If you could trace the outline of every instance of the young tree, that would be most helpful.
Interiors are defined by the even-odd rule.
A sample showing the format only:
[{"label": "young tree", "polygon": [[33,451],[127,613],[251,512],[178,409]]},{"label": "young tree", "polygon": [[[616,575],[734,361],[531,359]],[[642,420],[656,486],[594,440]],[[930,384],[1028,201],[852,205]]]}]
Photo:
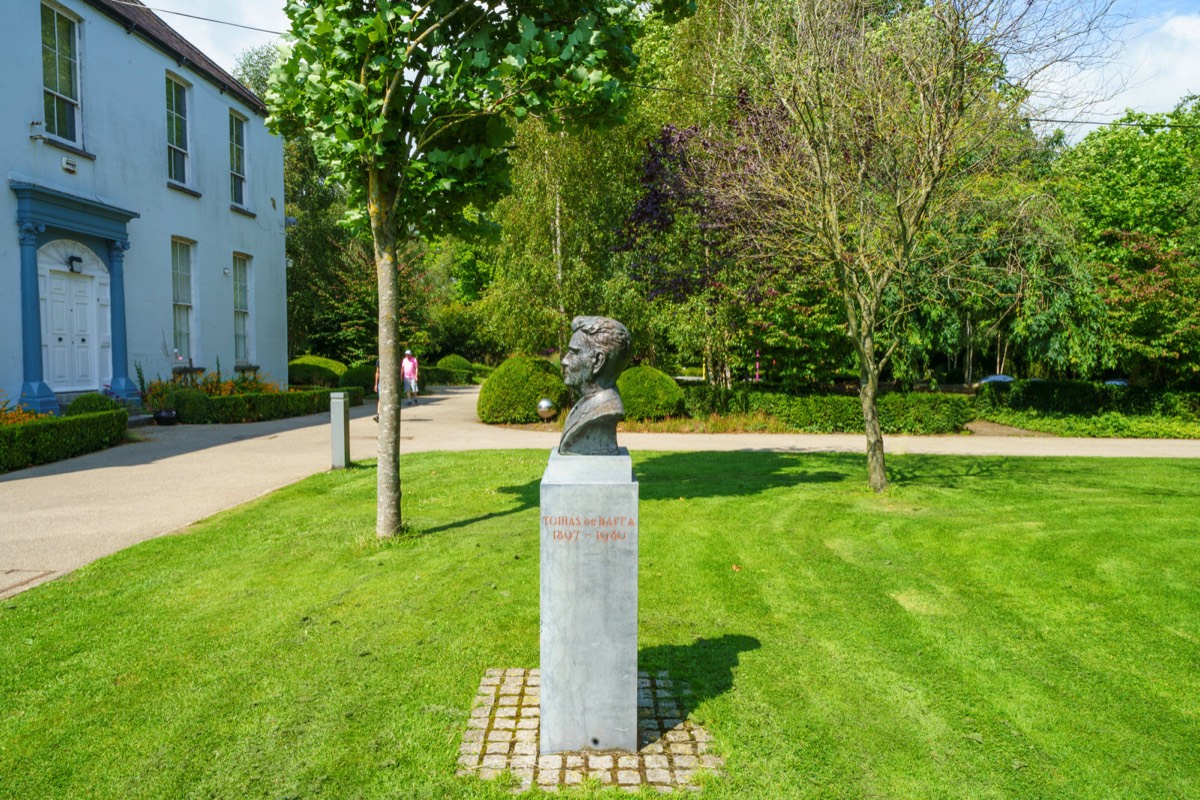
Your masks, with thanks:
[{"label": "young tree", "polygon": [[530,115],[567,116],[582,122],[611,119],[626,93],[618,78],[632,65],[631,43],[636,30],[638,4],[631,0],[576,2],[572,0],[289,0],[285,9],[291,23],[289,43],[272,75],[268,99],[275,128],[293,136],[306,135],[356,205],[362,204],[373,241],[379,296],[378,342],[381,374],[377,535],[387,538],[401,530],[397,382],[398,256],[405,243],[455,227],[468,203],[483,207],[503,186],[511,119]]},{"label": "young tree", "polygon": [[729,58],[745,66],[739,77],[746,88],[741,125],[714,156],[725,168],[714,199],[726,204],[735,236],[747,253],[786,258],[798,269],[828,270],[836,281],[859,366],[861,403],[866,431],[870,487],[877,491],[887,488],[884,449],[876,408],[880,377],[901,342],[900,333],[933,264],[922,244],[927,225],[957,201],[969,177],[986,171],[1013,142],[1029,87],[1047,68],[1096,54],[1108,0],[1027,0],[935,0],[927,3],[901,0],[725,0],[734,27]]}]

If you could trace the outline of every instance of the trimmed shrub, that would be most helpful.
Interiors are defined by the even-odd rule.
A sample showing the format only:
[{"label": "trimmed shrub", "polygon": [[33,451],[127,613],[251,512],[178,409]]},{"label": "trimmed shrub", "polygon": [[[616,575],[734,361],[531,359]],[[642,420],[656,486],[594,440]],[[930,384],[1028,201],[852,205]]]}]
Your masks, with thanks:
[{"label": "trimmed shrub", "polygon": [[338,386],[341,376],[346,372],[347,368],[344,364],[335,360],[311,355],[304,355],[290,361],[288,367],[288,378],[289,384],[334,387]]},{"label": "trimmed shrub", "polygon": [[465,358],[455,354],[450,354],[440,359],[435,366],[440,369],[463,372],[472,372],[472,364]]},{"label": "trimmed shrub", "polygon": [[[228,424],[254,422],[304,416],[329,411],[332,391],[346,391],[352,406],[362,405],[364,393],[361,387],[353,386],[334,390],[326,389],[280,393],[234,395],[218,397],[209,397],[190,389],[177,392],[175,398],[177,412],[181,422],[192,424]],[[196,399],[195,394],[200,394],[201,399]]]},{"label": "trimmed shrub", "polygon": [[122,409],[60,417],[49,417],[15,425],[0,426],[0,472],[22,469],[30,466],[58,461],[113,446],[123,440],[128,422],[128,412]]},{"label": "trimmed shrub", "polygon": [[339,387],[361,387],[366,394],[375,394],[375,364],[371,361],[350,366],[341,377],[339,381]]},{"label": "trimmed shrub", "polygon": [[632,420],[650,420],[683,414],[685,406],[683,391],[670,376],[650,366],[637,366],[624,371],[618,378],[617,387],[622,399],[626,418]]},{"label": "trimmed shrub", "polygon": [[419,373],[419,386],[423,387],[427,385],[469,385],[473,383],[473,373],[469,368],[464,371],[454,370],[438,367],[421,367]]},{"label": "trimmed shrub", "polygon": [[201,424],[209,421],[210,405],[212,398],[199,389],[187,388],[178,388],[168,393],[168,408],[173,408],[177,414],[177,418],[180,423]]},{"label": "trimmed shrub", "polygon": [[568,397],[568,391],[556,366],[546,359],[526,356],[514,356],[502,363],[487,379],[481,388],[477,405],[477,413],[481,421],[488,424],[507,423],[526,423],[539,421],[536,404],[543,398],[549,398],[558,409],[562,409]]},{"label": "trimmed shrub", "polygon": [[1200,393],[1159,391],[1141,387],[1112,385],[1082,381],[1021,380],[1006,384],[985,384],[976,392],[976,408],[983,414],[995,408],[1083,416],[1096,416],[1113,413],[1129,416],[1151,416],[1174,417],[1192,421],[1200,421]]},{"label": "trimmed shrub", "polygon": [[470,366],[472,367],[473,378],[475,382],[482,383],[494,371],[495,367],[479,363],[474,363]]},{"label": "trimmed shrub", "polygon": [[95,413],[117,410],[122,407],[120,403],[100,393],[93,392],[81,395],[72,400],[64,412],[64,416],[74,416],[82,414]]},{"label": "trimmed shrub", "polygon": [[[754,391],[742,386],[730,390],[703,385],[688,387],[685,393],[688,412],[694,416],[715,414],[761,412],[771,415],[797,431],[816,433],[862,432],[864,428],[860,399],[855,395],[815,394],[799,395]],[[969,399],[962,395],[931,393],[887,393],[878,398],[877,407],[882,431],[886,434],[941,434],[961,431],[974,417]]]}]

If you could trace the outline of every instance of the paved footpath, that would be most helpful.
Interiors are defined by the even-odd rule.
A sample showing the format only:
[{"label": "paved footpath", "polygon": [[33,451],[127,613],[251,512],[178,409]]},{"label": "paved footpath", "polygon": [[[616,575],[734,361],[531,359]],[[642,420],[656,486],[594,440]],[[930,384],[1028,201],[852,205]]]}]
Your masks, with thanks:
[{"label": "paved footpath", "polygon": [[[139,542],[183,528],[196,521],[329,468],[331,457],[328,414],[295,419],[242,425],[184,426],[136,429],[140,441],[58,463],[0,475],[0,598],[12,595]],[[401,451],[539,448],[549,450],[557,443],[558,433],[481,425],[474,416],[478,387],[443,387],[402,412]],[[1067,439],[1038,436],[890,436],[885,440],[888,453],[1029,456],[1159,457],[1200,459],[1200,441]],[[865,452],[862,435],[744,434],[621,434],[620,443],[632,450],[684,451],[749,450],[793,452]],[[351,458],[375,458],[376,430],[371,405],[352,409]]]}]

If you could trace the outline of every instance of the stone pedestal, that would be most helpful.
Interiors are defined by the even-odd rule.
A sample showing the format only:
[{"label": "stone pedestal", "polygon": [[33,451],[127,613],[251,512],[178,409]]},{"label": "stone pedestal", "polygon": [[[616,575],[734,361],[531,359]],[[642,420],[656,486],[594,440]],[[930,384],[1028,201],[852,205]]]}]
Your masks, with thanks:
[{"label": "stone pedestal", "polygon": [[332,469],[345,469],[351,464],[350,456],[349,403],[348,393],[342,392],[333,392],[330,397],[332,464]]},{"label": "stone pedestal", "polygon": [[614,456],[563,456],[553,450],[541,483],[540,562],[540,620],[541,718],[539,750],[542,754],[588,749],[637,751],[637,590],[639,489],[627,449]]}]

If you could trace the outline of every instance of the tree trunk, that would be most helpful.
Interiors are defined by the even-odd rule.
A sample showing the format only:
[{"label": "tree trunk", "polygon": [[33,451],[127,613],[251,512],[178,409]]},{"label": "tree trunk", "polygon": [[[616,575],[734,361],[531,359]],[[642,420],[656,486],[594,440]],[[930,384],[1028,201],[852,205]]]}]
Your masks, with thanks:
[{"label": "tree trunk", "polygon": [[877,411],[877,401],[879,381],[878,371],[863,363],[860,369],[860,396],[866,433],[869,482],[871,489],[877,493],[883,492],[887,487],[884,444]]},{"label": "tree trunk", "polygon": [[389,538],[402,531],[401,502],[402,491],[399,466],[400,456],[400,412],[398,400],[400,396],[398,346],[398,305],[399,283],[396,257],[397,251],[396,233],[385,212],[390,206],[390,198],[381,189],[378,178],[374,173],[371,177],[368,206],[375,249],[378,291],[378,350],[380,377],[377,483],[377,511],[376,534],[379,539]]}]

